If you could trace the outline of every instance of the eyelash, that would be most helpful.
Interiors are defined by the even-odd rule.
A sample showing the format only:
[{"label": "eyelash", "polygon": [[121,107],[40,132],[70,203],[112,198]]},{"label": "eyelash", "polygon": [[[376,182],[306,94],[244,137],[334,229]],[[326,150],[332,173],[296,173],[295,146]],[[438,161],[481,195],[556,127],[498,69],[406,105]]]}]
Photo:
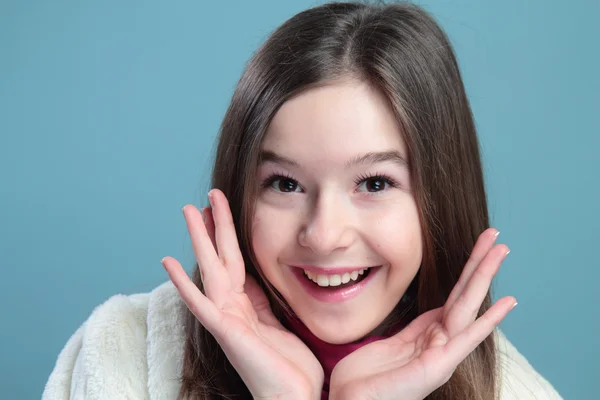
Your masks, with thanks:
[{"label": "eyelash", "polygon": [[[357,185],[367,180],[383,181],[393,188],[399,187],[399,184],[393,179],[389,175],[377,173],[372,175],[364,174],[359,175],[355,180],[355,184]],[[289,174],[284,172],[285,173],[274,173],[264,180],[261,186],[263,188],[268,188],[276,181],[281,179],[286,180],[291,180],[298,184],[297,180],[293,176]],[[370,195],[375,195],[386,190],[382,190],[375,192],[366,192]],[[290,192],[282,192],[285,193],[292,193]]]}]

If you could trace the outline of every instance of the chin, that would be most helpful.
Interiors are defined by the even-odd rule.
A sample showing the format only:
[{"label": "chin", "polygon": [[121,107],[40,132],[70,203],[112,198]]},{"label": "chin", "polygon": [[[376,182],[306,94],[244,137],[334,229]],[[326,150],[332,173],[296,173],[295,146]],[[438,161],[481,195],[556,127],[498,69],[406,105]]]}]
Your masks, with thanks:
[{"label": "chin", "polygon": [[383,321],[373,321],[367,326],[364,321],[352,321],[337,323],[330,322],[328,323],[321,323],[318,321],[308,321],[304,323],[314,335],[321,340],[330,344],[345,344],[354,342],[363,338],[375,329]]},{"label": "chin", "polygon": [[315,333],[315,336],[327,343],[331,344],[340,345],[351,343],[359,340],[366,335],[348,334],[342,336],[338,333],[332,333],[330,334],[326,333],[321,337]]}]

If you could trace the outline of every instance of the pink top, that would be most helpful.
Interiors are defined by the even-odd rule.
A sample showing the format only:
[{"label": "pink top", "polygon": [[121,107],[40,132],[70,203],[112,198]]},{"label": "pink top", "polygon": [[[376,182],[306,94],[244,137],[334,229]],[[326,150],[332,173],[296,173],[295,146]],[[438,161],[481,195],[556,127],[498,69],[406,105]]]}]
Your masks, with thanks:
[{"label": "pink top", "polygon": [[324,381],[321,399],[328,400],[330,377],[333,369],[339,361],[349,354],[363,346],[372,342],[386,338],[386,336],[369,336],[351,343],[345,344],[330,344],[316,337],[297,317],[292,317],[286,320],[289,330],[301,339],[313,353],[320,363],[324,371]]}]

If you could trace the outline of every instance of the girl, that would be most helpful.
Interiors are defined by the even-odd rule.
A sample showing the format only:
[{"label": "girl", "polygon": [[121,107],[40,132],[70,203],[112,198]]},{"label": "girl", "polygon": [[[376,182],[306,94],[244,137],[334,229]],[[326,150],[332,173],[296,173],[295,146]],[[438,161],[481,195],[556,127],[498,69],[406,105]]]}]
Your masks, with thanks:
[{"label": "girl", "polygon": [[490,226],[475,127],[455,57],[446,35],[429,15],[417,6],[402,4],[384,6],[353,3],[329,3],[297,14],[278,28],[252,58],[240,80],[222,124],[209,197],[210,207],[185,206],[183,211],[197,261],[191,281],[176,259],[167,256],[161,261],[171,280],[148,294],[113,297],[95,311],[64,348],[46,387],[44,399],[88,398],[213,399],[221,398],[290,399],[552,399],[561,398],[495,327],[517,303],[513,297],[503,297],[492,306],[489,287],[509,249],[495,242],[499,232]]}]

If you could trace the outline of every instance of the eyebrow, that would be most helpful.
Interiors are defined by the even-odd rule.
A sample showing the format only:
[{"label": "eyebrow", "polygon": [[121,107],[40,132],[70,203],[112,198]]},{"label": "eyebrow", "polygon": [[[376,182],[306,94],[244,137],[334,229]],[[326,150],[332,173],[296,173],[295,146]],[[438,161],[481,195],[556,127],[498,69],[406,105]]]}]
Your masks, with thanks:
[{"label": "eyebrow", "polygon": [[[362,155],[357,155],[345,163],[345,168],[347,169],[358,165],[371,164],[386,162],[392,162],[404,168],[408,167],[408,163],[405,157],[399,152],[395,150],[389,150],[391,151],[375,152],[369,152]],[[299,168],[300,166],[298,162],[269,150],[262,150],[259,156],[259,166],[267,162],[271,162]]]}]

